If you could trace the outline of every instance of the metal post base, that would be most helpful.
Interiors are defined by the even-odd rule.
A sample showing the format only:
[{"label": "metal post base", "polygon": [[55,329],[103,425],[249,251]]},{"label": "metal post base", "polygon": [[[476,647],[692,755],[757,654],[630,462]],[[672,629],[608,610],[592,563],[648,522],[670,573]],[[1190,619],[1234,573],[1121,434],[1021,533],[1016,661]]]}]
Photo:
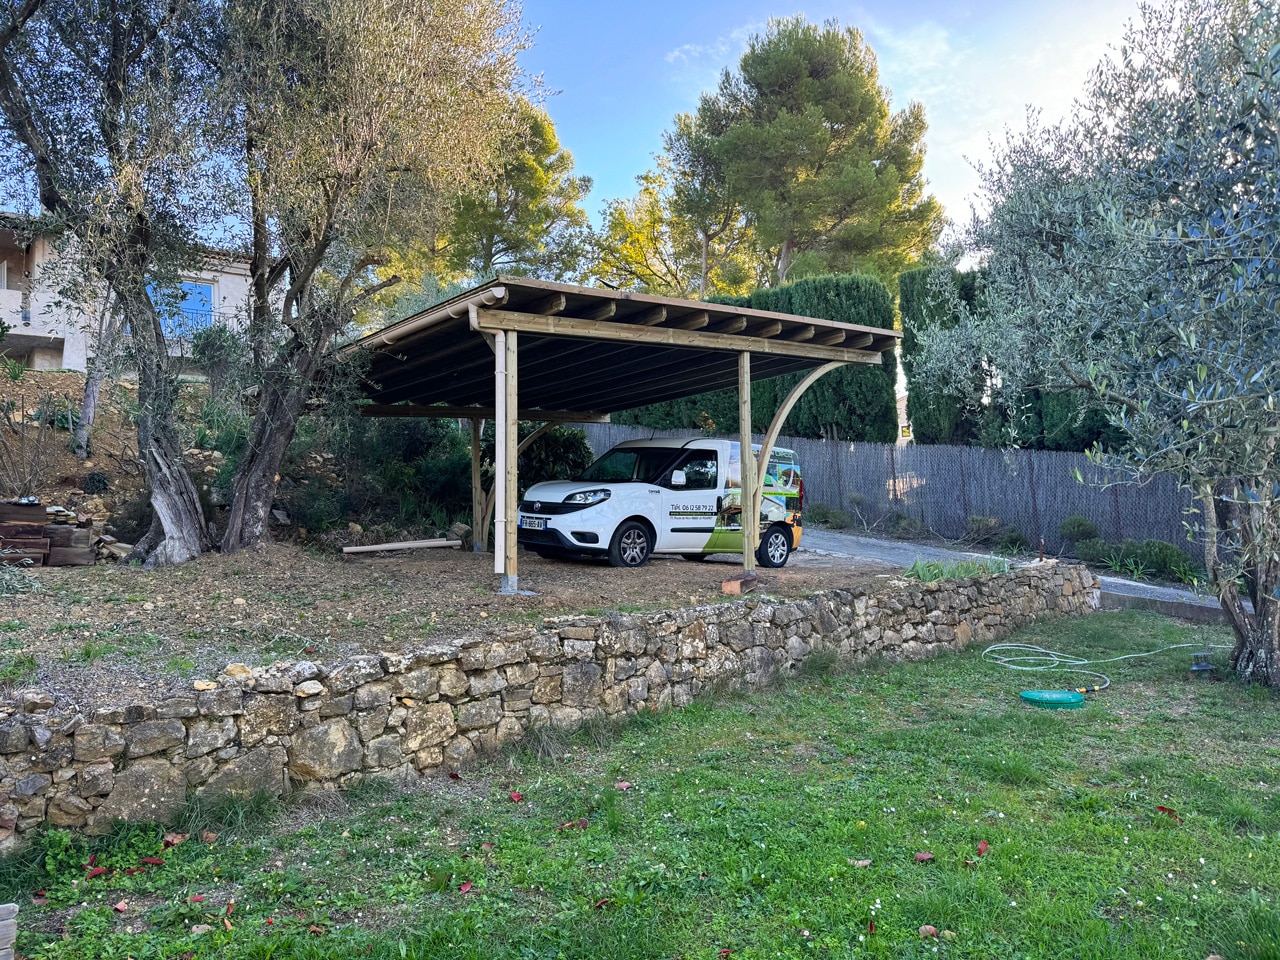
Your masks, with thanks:
[{"label": "metal post base", "polygon": [[519,593],[518,584],[518,575],[503,574],[501,578],[501,584],[498,593],[504,595],[514,595]]}]

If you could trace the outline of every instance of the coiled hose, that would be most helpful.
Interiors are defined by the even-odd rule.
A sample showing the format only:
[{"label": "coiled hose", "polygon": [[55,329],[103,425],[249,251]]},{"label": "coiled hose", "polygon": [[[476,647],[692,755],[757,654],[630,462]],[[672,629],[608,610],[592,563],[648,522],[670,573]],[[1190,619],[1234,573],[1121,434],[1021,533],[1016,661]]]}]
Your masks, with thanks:
[{"label": "coiled hose", "polygon": [[981,656],[982,660],[1014,670],[1029,672],[1058,671],[1081,674],[1097,678],[1103,682],[1099,685],[1070,688],[1081,694],[1105,691],[1111,684],[1111,678],[1105,674],[1083,668],[1098,665],[1151,656],[1171,650],[1186,648],[1209,649],[1231,649],[1231,646],[1188,643],[1166,646],[1154,650],[1102,659],[1090,660],[1046,649],[1037,645],[1021,643],[996,643],[983,650]]}]

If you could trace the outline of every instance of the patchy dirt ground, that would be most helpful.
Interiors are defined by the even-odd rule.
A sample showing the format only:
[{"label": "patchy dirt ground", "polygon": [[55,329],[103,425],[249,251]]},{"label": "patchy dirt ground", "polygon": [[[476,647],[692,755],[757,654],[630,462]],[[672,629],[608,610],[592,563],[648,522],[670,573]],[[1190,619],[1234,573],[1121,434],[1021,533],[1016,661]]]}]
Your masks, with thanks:
[{"label": "patchy dirt ground", "polygon": [[[630,612],[724,602],[720,582],[740,568],[730,556],[702,564],[663,556],[636,570],[615,569],[602,562],[557,562],[522,556],[519,583],[533,595],[498,596],[491,556],[453,550],[433,550],[344,561],[279,544],[261,553],[211,554],[176,568],[153,570],[101,564],[91,568],[50,568],[32,572],[41,589],[0,599],[0,662],[7,664],[11,687],[36,687],[86,703],[119,702],[142,690],[189,688],[193,679],[212,678],[231,661],[257,665],[283,659],[330,661],[353,652],[391,650],[422,640],[460,636],[492,623],[529,622],[572,613]],[[786,568],[761,572],[762,593],[794,599],[826,588],[882,585],[883,568],[852,569],[800,552]]]}]

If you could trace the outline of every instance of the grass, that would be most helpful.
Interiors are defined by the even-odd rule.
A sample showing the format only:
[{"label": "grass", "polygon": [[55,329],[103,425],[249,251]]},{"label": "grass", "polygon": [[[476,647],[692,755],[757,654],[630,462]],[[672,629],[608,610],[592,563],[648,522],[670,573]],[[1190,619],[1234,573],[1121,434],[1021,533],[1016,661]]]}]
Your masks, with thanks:
[{"label": "grass", "polygon": [[925,582],[932,582],[945,579],[964,579],[1009,572],[1009,561],[1002,559],[991,559],[948,561],[930,561],[917,558],[905,572],[905,576]]},{"label": "grass", "polygon": [[[413,793],[373,780],[353,792],[299,794],[279,805],[262,800],[188,807],[178,828],[190,838],[164,850],[162,828],[128,828],[102,839],[80,839],[56,830],[0,862],[0,900],[23,903],[19,951],[33,958],[430,958],[718,958],[835,957],[1064,958],[1280,957],[1280,794],[1280,704],[1272,694],[1229,681],[1192,682],[1184,650],[1112,665],[1113,687],[1079,711],[1041,711],[1020,704],[1019,689],[1071,684],[1067,676],[1028,678],[982,661],[975,651],[913,664],[874,664],[852,673],[832,661],[757,695],[719,694],[687,709],[590,727],[573,738],[546,730],[455,781],[439,777]],[[1148,649],[1175,642],[1223,643],[1223,634],[1133,614],[1108,614],[1026,630],[1015,639],[1094,658]],[[954,934],[952,940],[921,939],[923,923]],[[87,879],[89,857],[107,873]],[[166,861],[131,874],[150,855]]]}]

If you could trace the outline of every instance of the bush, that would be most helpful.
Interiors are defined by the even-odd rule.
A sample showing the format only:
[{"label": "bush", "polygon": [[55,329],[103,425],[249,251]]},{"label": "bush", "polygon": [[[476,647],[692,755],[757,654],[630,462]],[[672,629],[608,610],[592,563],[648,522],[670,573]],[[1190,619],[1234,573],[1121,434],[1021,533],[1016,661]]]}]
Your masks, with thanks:
[{"label": "bush", "polygon": [[1098,537],[1082,539],[1074,544],[1074,551],[1078,559],[1089,565],[1099,565],[1104,563],[1106,557],[1110,554],[1112,549],[1106,541]]},{"label": "bush", "polygon": [[108,490],[110,484],[108,475],[101,471],[95,470],[89,472],[82,483],[82,488],[85,493],[90,495],[94,495],[102,493]]},{"label": "bush", "polygon": [[997,552],[1005,554],[1015,554],[1027,552],[1030,548],[1029,541],[1021,532],[1011,527],[1004,529],[995,541],[994,546]]},{"label": "bush", "polygon": [[901,511],[895,511],[886,518],[886,531],[889,536],[900,539],[917,539],[925,535],[926,529],[922,521]]},{"label": "bush", "polygon": [[1180,578],[1177,571],[1187,563],[1187,557],[1177,546],[1160,540],[1147,540],[1136,546],[1133,552],[1133,557],[1150,571],[1151,575],[1164,579],[1176,580]]},{"label": "bush", "polygon": [[999,518],[982,516],[970,516],[966,521],[965,539],[976,544],[991,544],[997,540],[1004,528]]},{"label": "bush", "polygon": [[814,503],[806,506],[803,519],[811,525],[822,526],[835,529],[846,529],[851,525],[852,519],[846,511],[819,503]]},{"label": "bush", "polygon": [[1097,539],[1099,535],[1099,530],[1093,522],[1082,516],[1074,515],[1063,520],[1059,527],[1059,535],[1063,540],[1073,544],[1086,540]]}]

